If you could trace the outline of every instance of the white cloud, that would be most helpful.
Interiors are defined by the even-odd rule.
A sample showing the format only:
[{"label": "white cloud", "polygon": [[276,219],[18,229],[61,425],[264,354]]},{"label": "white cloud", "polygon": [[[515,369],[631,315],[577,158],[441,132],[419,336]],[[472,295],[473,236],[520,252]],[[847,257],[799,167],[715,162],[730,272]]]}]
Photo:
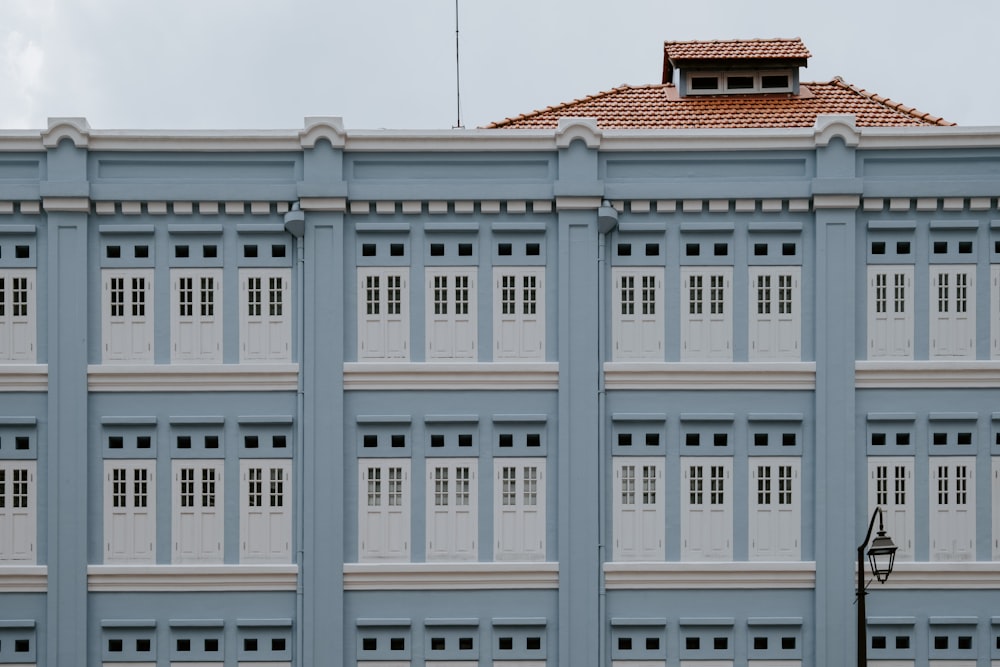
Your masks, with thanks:
[{"label": "white cloud", "polygon": [[4,37],[2,51],[3,67],[0,73],[0,87],[6,90],[11,99],[12,104],[0,107],[0,125],[7,127],[27,127],[31,125],[33,113],[38,104],[38,96],[44,85],[43,75],[45,62],[45,54],[39,44],[16,31],[11,31]]}]

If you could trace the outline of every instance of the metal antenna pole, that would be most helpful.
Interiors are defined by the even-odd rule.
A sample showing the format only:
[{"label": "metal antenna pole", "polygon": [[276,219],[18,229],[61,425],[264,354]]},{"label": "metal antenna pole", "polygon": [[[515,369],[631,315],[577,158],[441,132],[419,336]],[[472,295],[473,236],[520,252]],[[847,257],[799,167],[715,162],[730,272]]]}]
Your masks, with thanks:
[{"label": "metal antenna pole", "polygon": [[455,32],[456,44],[456,91],[457,119],[455,128],[463,129],[461,114],[460,85],[460,68],[459,45],[459,1],[455,0],[455,20],[456,28]]}]

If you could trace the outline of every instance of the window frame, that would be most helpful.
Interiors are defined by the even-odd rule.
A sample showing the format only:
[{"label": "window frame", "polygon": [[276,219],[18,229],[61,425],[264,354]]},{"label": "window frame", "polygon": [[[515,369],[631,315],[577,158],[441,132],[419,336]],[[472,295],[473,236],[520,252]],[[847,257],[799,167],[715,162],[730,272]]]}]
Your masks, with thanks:
[{"label": "window frame", "polygon": [[[430,361],[440,359],[462,359],[475,360],[478,355],[478,267],[429,266],[425,268],[425,325],[426,359]],[[457,284],[460,279],[465,281],[465,285],[461,287]],[[457,312],[463,304],[465,313]],[[443,284],[435,284],[442,279]],[[443,292],[444,300],[439,299]],[[460,294],[464,296],[464,300],[459,298]]]},{"label": "window frame", "polygon": [[[410,357],[410,266],[357,266],[358,361],[408,361]],[[389,299],[389,291],[399,291],[396,299]],[[389,287],[389,279],[398,280],[398,285]],[[399,312],[390,312],[390,305],[395,305]],[[373,305],[378,312],[368,312]],[[369,279],[377,281],[369,286]]]},{"label": "window frame", "polygon": [[[152,564],[156,563],[156,460],[151,458],[141,459],[105,459],[103,467],[104,511],[104,563]],[[139,484],[144,484],[143,494],[146,504],[141,508],[135,507]],[[114,501],[121,491],[119,483],[125,483],[124,505],[116,506]],[[123,471],[125,479],[116,479],[116,471]],[[138,478],[141,470],[145,475],[145,479]],[[146,544],[146,550],[141,549],[142,544]]]},{"label": "window frame", "polygon": [[[647,360],[662,361],[664,357],[664,268],[660,266],[614,266],[612,270],[612,361]],[[632,299],[625,299],[626,289],[631,293]],[[647,298],[651,289],[653,298]],[[625,313],[626,309],[634,312]],[[646,284],[647,279],[651,284]]]},{"label": "window frame", "polygon": [[[150,268],[102,268],[101,273],[102,289],[101,312],[102,336],[102,363],[108,364],[121,363],[154,363],[155,314],[154,270]],[[114,280],[123,280],[120,300],[115,299]],[[136,298],[139,291],[136,284],[138,280],[143,280],[142,297]],[[121,306],[122,314],[115,314],[115,306]],[[124,346],[115,343],[123,339]],[[139,307],[144,312],[137,314]]]},{"label": "window frame", "polygon": [[[223,459],[172,459],[171,514],[172,562],[176,564],[191,563],[199,564],[222,563],[224,559],[225,495],[224,491],[225,467]],[[183,524],[189,521],[199,524],[196,531],[186,533],[194,536],[194,544],[189,544],[184,540],[185,533]],[[205,483],[214,481],[212,505],[205,505]],[[214,546],[201,540],[203,536],[217,534],[218,539]],[[182,471],[186,469],[196,471],[192,480],[182,480]],[[182,499],[186,488],[190,488],[192,505],[186,505]],[[214,470],[214,479],[209,480],[203,471]],[[193,487],[187,487],[181,482],[193,482]]]},{"label": "window frame", "polygon": [[[680,301],[681,361],[733,361],[733,309],[734,305],[732,285],[733,269],[732,265],[718,265],[702,266],[680,266]],[[712,312],[715,303],[721,303],[722,313]],[[699,294],[700,299],[691,299],[694,294]],[[717,278],[722,285],[712,284]],[[700,284],[692,283],[697,278]]]},{"label": "window frame", "polygon": [[[358,562],[409,562],[411,553],[411,517],[412,505],[410,475],[412,461],[408,458],[359,458],[358,515]],[[369,470],[379,470],[378,484],[374,491],[378,496],[378,505],[369,505]],[[390,505],[390,484],[394,481],[399,482],[399,505]],[[399,480],[392,480],[389,472],[393,469],[399,470]],[[391,537],[402,536],[402,543],[392,544]],[[379,520],[375,526],[371,525],[375,515]],[[380,507],[378,511],[371,511],[369,507]],[[396,510],[382,509],[396,506]],[[374,547],[372,537],[377,538]]]},{"label": "window frame", "polygon": [[[512,458],[498,457],[493,459],[494,477],[493,497],[494,521],[493,560],[498,561],[544,561],[546,557],[546,485],[546,458],[540,457]],[[526,471],[534,468],[533,491],[528,491],[525,483],[527,479]],[[513,487],[508,483],[513,480],[504,477],[508,469],[514,469]],[[525,493],[531,495],[533,504],[527,504]],[[507,502],[508,497],[512,499],[513,503]],[[505,527],[514,528],[508,532]]]},{"label": "window frame", "polygon": [[[240,363],[255,362],[286,362],[291,360],[292,318],[291,268],[239,268],[240,299],[239,304]],[[251,289],[252,280],[261,281],[256,291]],[[256,301],[251,301],[251,293],[260,290]],[[280,313],[275,314],[276,306]],[[272,281],[279,281],[276,286]],[[275,294],[279,295],[275,301]]]},{"label": "window frame", "polygon": [[[224,307],[223,272],[222,268],[170,268],[171,291],[170,322],[171,350],[171,363],[221,363],[223,359]],[[191,280],[189,301],[181,296],[189,290],[181,285],[183,280]],[[210,291],[203,282],[208,279],[213,280]],[[211,315],[201,312],[211,303]],[[188,308],[189,313],[182,313],[182,305]],[[210,292],[211,298],[205,298]]]},{"label": "window frame", "polygon": [[[241,458],[239,463],[240,469],[240,563],[292,563],[292,513],[293,509],[292,462],[291,458]],[[264,534],[263,545],[254,537],[260,533]],[[252,471],[259,471],[260,479],[252,479]],[[280,498],[280,505],[274,505],[276,498]],[[280,473],[280,478],[276,478],[275,472]]]},{"label": "window frame", "polygon": [[[425,558],[427,562],[478,561],[478,489],[479,483],[477,458],[440,458],[434,457],[425,459],[427,481],[425,489],[426,505],[426,533]],[[467,476],[460,480],[458,471],[464,469]],[[442,469],[446,476],[438,477]],[[463,481],[466,491],[461,491]],[[460,505],[463,495],[465,503]]]},{"label": "window frame", "polygon": [[[801,361],[802,326],[801,321],[801,266],[779,266],[753,265],[748,267],[748,283],[749,287],[748,312],[749,326],[748,361]],[[762,288],[759,284],[760,278],[770,278],[770,284],[767,288],[767,300],[761,301]],[[786,278],[790,285],[781,285]],[[781,312],[786,309],[791,312]]]},{"label": "window frame", "polygon": [[[37,346],[37,324],[38,318],[36,285],[37,279],[35,268],[0,268],[0,364],[35,363]],[[24,280],[24,285],[15,291],[14,281]],[[18,312],[17,308],[23,308],[24,312]]]}]

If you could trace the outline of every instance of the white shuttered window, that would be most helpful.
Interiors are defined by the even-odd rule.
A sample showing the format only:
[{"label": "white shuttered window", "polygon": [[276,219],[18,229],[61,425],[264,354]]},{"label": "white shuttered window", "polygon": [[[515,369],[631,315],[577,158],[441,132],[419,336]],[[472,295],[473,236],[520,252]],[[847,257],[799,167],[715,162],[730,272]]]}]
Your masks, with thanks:
[{"label": "white shuttered window", "polygon": [[30,564],[36,561],[37,513],[36,504],[36,462],[32,460],[0,460],[0,562],[16,561],[25,564]]},{"label": "white shuttered window", "polygon": [[664,557],[665,527],[663,475],[663,458],[615,457],[613,498],[614,520],[614,561],[662,561]]},{"label": "white shuttered window", "polygon": [[382,359],[405,360],[409,358],[409,271],[408,267],[392,268],[363,267],[358,269],[358,360],[375,360]]},{"label": "white shuttered window", "polygon": [[975,358],[975,265],[947,266],[931,265],[930,310],[930,358]]},{"label": "white shuttered window", "polygon": [[749,560],[779,561],[798,560],[800,556],[801,512],[800,458],[759,457],[751,457],[749,461],[750,477],[749,500]]},{"label": "white shuttered window", "polygon": [[198,363],[222,363],[222,269],[171,269],[171,362]]},{"label": "white shuttered window", "polygon": [[149,269],[127,270],[105,268],[102,272],[102,346],[104,363],[113,363],[126,361],[151,363],[153,359],[153,271]]},{"label": "white shuttered window", "polygon": [[291,318],[290,269],[240,269],[240,362],[278,362],[291,360]]},{"label": "white shuttered window", "polygon": [[427,501],[427,538],[426,557],[428,561],[477,561],[478,501],[477,459],[440,459],[428,458],[427,463],[426,497]]},{"label": "white shuttered window", "polygon": [[718,560],[732,560],[732,545],[733,522],[732,517],[732,488],[731,481],[732,461],[731,457],[682,457],[681,516],[681,529],[682,537],[681,554],[682,560],[695,561]]},{"label": "white shuttered window", "polygon": [[34,363],[36,356],[36,330],[37,324],[35,278],[35,269],[18,269],[16,270],[0,270],[0,363]]},{"label": "white shuttered window", "polygon": [[752,266],[749,271],[750,294],[749,317],[750,326],[749,357],[750,361],[769,360],[797,360],[801,358],[800,343],[801,339],[800,282],[801,268],[797,266],[779,267]]},{"label": "white shuttered window", "polygon": [[545,360],[545,298],[544,267],[494,267],[493,286],[495,360]]},{"label": "white shuttered window", "polygon": [[509,459],[494,459],[494,559],[500,561],[539,561],[545,559],[545,537],[546,493],[545,460],[541,458]]},{"label": "white shuttered window", "polygon": [[868,359],[889,358],[911,359],[913,355],[913,333],[914,327],[913,266],[888,265],[890,266],[868,266],[867,305]]},{"label": "white shuttered window", "polygon": [[930,560],[935,561],[962,561],[975,560],[975,457],[931,457],[929,461],[930,477],[929,497],[930,501]]},{"label": "white shuttered window", "polygon": [[686,267],[681,269],[681,360],[686,361],[726,361],[732,359],[732,267]]},{"label": "white shuttered window", "polygon": [[359,562],[404,562],[410,559],[410,459],[361,459],[359,463]]},{"label": "white shuttered window", "polygon": [[663,316],[663,269],[658,267],[628,268],[616,267],[613,273],[612,333],[614,344],[612,353],[614,360],[631,360],[636,359],[663,360],[664,321]]},{"label": "white shuttered window", "polygon": [[868,517],[874,512],[875,507],[882,507],[884,526],[887,534],[891,536],[898,549],[896,559],[900,561],[912,561],[914,557],[914,512],[913,457],[868,457]]},{"label": "white shuttered window", "polygon": [[220,460],[173,460],[172,465],[173,480],[172,497],[172,534],[174,563],[221,563],[223,559],[224,533],[224,500],[223,477],[224,463]]},{"label": "white shuttered window", "polygon": [[109,459],[104,461],[104,563],[140,563],[151,564],[155,562],[156,512],[155,460],[115,460]]},{"label": "white shuttered window", "polygon": [[291,459],[242,459],[240,463],[241,491],[240,520],[241,562],[291,563],[291,501]]},{"label": "white shuttered window", "polygon": [[476,301],[477,291],[476,268],[427,268],[425,274],[427,359],[474,359],[476,355],[477,323],[478,323]]}]

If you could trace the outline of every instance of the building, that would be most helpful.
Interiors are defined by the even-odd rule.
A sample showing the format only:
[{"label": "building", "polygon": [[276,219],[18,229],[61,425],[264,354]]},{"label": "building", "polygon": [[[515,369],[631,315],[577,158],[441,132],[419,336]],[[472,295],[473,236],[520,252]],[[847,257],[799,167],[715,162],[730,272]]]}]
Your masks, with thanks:
[{"label": "building", "polygon": [[868,600],[870,657],[886,665],[997,665],[1000,644],[1000,131],[958,127],[842,82],[800,82],[809,54],[799,40],[666,43],[663,84],[621,88],[465,132],[346,131],[338,118],[307,118],[302,130],[258,132],[144,132],[92,130],[83,119],[52,119],[43,131],[0,131],[0,664],[129,665],[597,666],[838,665],[853,661],[855,554],[875,505],[886,509],[886,529],[900,548],[894,573]]}]

